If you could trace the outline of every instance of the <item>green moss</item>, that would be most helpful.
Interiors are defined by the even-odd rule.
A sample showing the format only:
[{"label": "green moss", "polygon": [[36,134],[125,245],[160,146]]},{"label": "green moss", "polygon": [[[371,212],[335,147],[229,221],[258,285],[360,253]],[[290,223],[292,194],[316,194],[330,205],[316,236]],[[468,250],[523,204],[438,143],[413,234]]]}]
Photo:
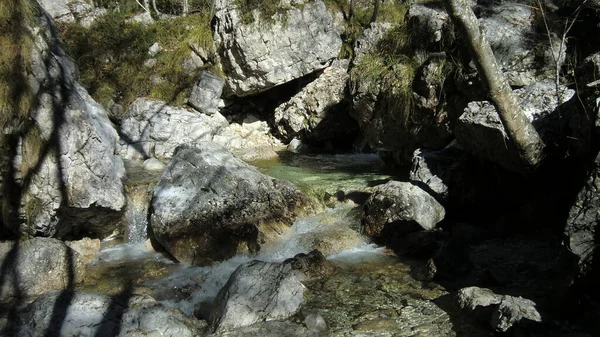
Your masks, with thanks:
[{"label": "green moss", "polygon": [[[210,29],[210,20],[208,12],[165,20],[160,20],[149,26],[127,21],[126,17],[118,13],[112,13],[95,22],[88,30],[76,24],[64,24],[59,27],[68,50],[79,66],[81,81],[93,97],[103,105],[107,105],[111,100],[126,107],[138,97],[146,96],[163,100],[175,105],[184,103],[199,72],[187,73],[182,69],[183,60],[192,52],[192,46],[196,46],[205,50],[212,54],[212,33]],[[147,53],[150,46],[157,41],[163,49],[156,57],[156,65],[150,69],[143,64],[151,57]]]},{"label": "green moss", "polygon": [[285,19],[287,11],[292,8],[291,7],[283,5],[281,0],[236,0],[234,1],[241,16],[243,24],[252,24],[255,20],[254,11],[258,11],[259,18],[261,22],[265,22],[272,24],[275,20],[275,16],[282,14],[282,17]]}]

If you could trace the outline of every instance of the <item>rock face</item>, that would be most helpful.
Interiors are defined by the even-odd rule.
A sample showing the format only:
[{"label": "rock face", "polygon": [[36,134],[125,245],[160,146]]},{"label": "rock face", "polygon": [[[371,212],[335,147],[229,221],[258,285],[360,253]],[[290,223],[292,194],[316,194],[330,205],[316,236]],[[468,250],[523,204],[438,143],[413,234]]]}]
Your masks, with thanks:
[{"label": "rock face", "polygon": [[348,76],[347,72],[348,62],[340,61],[325,69],[317,79],[310,83],[292,98],[275,109],[274,120],[279,136],[287,143],[296,137],[310,143],[323,143],[327,141],[333,141],[345,138],[350,138],[358,132],[358,124],[346,113],[345,109],[340,109],[344,97],[344,90]]},{"label": "rock face", "polygon": [[598,155],[595,160],[594,166],[585,185],[580,191],[574,204],[571,208],[564,233],[566,240],[565,245],[569,251],[576,255],[579,259],[580,274],[586,274],[591,271],[594,264],[599,262],[593,260],[597,253],[598,240],[597,225],[600,216],[600,195],[598,191],[600,188],[600,155]]},{"label": "rock face", "polygon": [[221,115],[217,113],[209,116],[190,109],[172,107],[161,101],[141,98],[135,101],[121,123],[121,154],[126,158],[145,158],[149,157],[166,158],[172,157],[175,148],[181,144],[186,144],[204,141],[212,141],[214,136],[228,125],[227,120]]},{"label": "rock face", "polygon": [[354,55],[353,64],[355,65],[360,62],[363,56],[374,50],[376,48],[377,42],[394,26],[390,23],[383,23],[373,22],[368,27],[363,30],[357,39],[354,45]]},{"label": "rock face", "polygon": [[261,18],[257,10],[253,11],[254,23],[244,24],[242,17],[244,16],[233,0],[216,0],[215,31],[214,37],[226,77],[226,95],[244,96],[260,92],[277,85],[282,84],[326,67],[329,61],[337,56],[342,44],[339,33],[335,28],[334,23],[323,2],[319,0],[314,2],[296,1],[292,4],[283,2],[281,4],[284,8],[283,13],[275,15],[273,23]]},{"label": "rock face", "polygon": [[523,320],[527,320],[537,322],[541,322],[541,316],[535,308],[535,304],[533,301],[519,297],[515,297],[507,295],[500,295],[493,293],[490,289],[474,287],[460,289],[457,295],[457,301],[460,307],[472,311],[480,310],[484,307],[493,306],[491,317],[486,317],[492,326],[496,331],[505,332],[511,327]]},{"label": "rock face", "polygon": [[[560,50],[560,55],[553,55],[546,36],[542,42],[535,37],[542,35],[536,33],[534,9],[514,3],[483,8],[479,20],[485,35],[503,72],[507,77],[510,85],[517,86],[533,85],[537,80],[551,77],[558,61],[559,66],[563,64],[566,54],[566,47],[560,48],[560,41],[556,36],[551,40],[556,53]],[[543,67],[539,65],[538,59],[543,60]],[[541,50],[537,51],[538,46],[542,46]]]},{"label": "rock face", "polygon": [[80,281],[83,275],[84,259],[79,253],[66,246],[62,241],[49,238],[34,238],[23,242],[13,242],[7,241],[0,243],[0,264],[5,272],[3,281],[0,290],[0,296],[3,300],[14,298],[22,299],[27,297],[40,295],[48,291],[65,289]]},{"label": "rock face", "polygon": [[225,148],[213,143],[199,143],[197,147],[187,146],[180,146],[164,171],[161,179],[155,188],[150,219],[150,225],[158,242],[180,261],[195,264],[204,264],[212,260],[220,260],[233,256],[238,249],[238,245],[245,242],[251,252],[259,249],[257,225],[280,222],[289,223],[303,204],[303,196],[291,183],[267,177],[231,154]]},{"label": "rock face", "polygon": [[369,236],[376,238],[384,238],[394,232],[399,232],[406,235],[419,229],[430,230],[434,229],[437,223],[441,221],[445,215],[445,210],[433,197],[419,187],[407,182],[401,182],[391,181],[377,188],[364,205],[362,217],[362,231]]},{"label": "rock face", "polygon": [[50,332],[63,336],[154,336],[191,337],[201,335],[203,328],[202,322],[185,316],[180,310],[164,307],[148,297],[133,296],[126,294],[113,297],[97,294],[66,291],[62,292],[57,291],[47,293],[41,296],[19,313],[19,319],[14,329],[14,336],[32,337],[39,336],[46,336]]},{"label": "rock face", "polygon": [[93,2],[86,0],[39,0],[38,2],[53,19],[59,22],[77,22],[85,27],[89,27],[97,18],[106,14],[106,9],[102,8],[95,8]]},{"label": "rock face", "polygon": [[28,224],[24,230],[36,235],[60,237],[85,233],[98,236],[105,236],[115,228],[114,222],[125,201],[121,179],[124,175],[124,167],[121,159],[115,154],[118,136],[103,107],[94,101],[77,81],[77,67],[66,54],[53,24],[45,16],[40,18],[40,26],[36,33],[32,50],[30,85],[38,100],[38,104],[33,113],[38,133],[29,133],[22,142],[20,157],[17,161],[21,168],[21,179],[31,181],[23,199],[23,216]]},{"label": "rock face", "polygon": [[213,331],[246,326],[262,321],[279,320],[287,318],[298,312],[304,301],[304,292],[306,288],[301,282],[325,274],[330,267],[322,254],[318,251],[314,251],[308,254],[301,254],[282,263],[270,263],[259,261],[252,261],[241,266],[231,275],[227,283],[219,292],[212,309],[209,321],[210,326]]},{"label": "rock face", "polygon": [[449,39],[448,35],[450,19],[447,13],[442,9],[419,3],[412,3],[407,13],[407,19],[410,29],[414,29],[412,34],[421,38],[416,42],[421,48],[425,47],[425,48],[438,45],[443,45],[444,42],[451,42],[442,40]]},{"label": "rock face", "polygon": [[[512,171],[520,171],[520,160],[514,146],[508,138],[498,115],[493,105],[486,101],[469,103],[463,114],[459,118],[455,130],[456,139],[463,145],[465,149],[481,157],[497,163]],[[513,91],[524,113],[534,125],[544,140],[547,136],[544,132],[551,124],[552,120],[558,113],[559,106],[573,97],[575,91],[560,85],[557,94],[555,85],[550,81],[542,81],[526,87]]]},{"label": "rock face", "polygon": [[187,103],[197,110],[208,115],[212,115],[218,112],[219,107],[223,106],[224,104],[221,98],[224,82],[220,77],[207,72],[202,72],[199,77],[193,88]]}]

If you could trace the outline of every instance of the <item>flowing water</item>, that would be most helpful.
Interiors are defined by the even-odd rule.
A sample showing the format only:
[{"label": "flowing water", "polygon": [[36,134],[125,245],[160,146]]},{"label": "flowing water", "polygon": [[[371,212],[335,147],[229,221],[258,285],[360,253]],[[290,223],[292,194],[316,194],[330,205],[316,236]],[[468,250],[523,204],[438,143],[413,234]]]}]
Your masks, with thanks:
[{"label": "flowing water", "polygon": [[292,182],[308,193],[332,197],[330,207],[316,214],[298,218],[277,242],[262,247],[257,256],[239,255],[209,267],[194,267],[177,263],[166,255],[150,250],[148,242],[144,243],[147,206],[150,182],[148,178],[131,180],[128,188],[130,205],[127,214],[130,229],[126,231],[129,241],[120,245],[106,244],[94,263],[89,266],[90,275],[81,289],[115,295],[132,288],[135,294],[149,294],[166,305],[181,309],[184,313],[206,319],[213,299],[232,273],[239,265],[254,259],[273,262],[282,261],[295,255],[319,249],[340,271],[324,280],[307,283],[309,296],[301,314],[317,313],[324,317],[329,326],[327,335],[336,336],[455,336],[487,336],[470,324],[457,321],[447,302],[448,293],[438,284],[418,282],[411,277],[411,264],[392,256],[384,249],[371,244],[359,234],[360,208],[356,201],[363,200],[372,187],[389,180],[390,176],[381,171],[383,163],[374,155],[304,156],[287,155],[278,160],[253,163],[263,173]]}]

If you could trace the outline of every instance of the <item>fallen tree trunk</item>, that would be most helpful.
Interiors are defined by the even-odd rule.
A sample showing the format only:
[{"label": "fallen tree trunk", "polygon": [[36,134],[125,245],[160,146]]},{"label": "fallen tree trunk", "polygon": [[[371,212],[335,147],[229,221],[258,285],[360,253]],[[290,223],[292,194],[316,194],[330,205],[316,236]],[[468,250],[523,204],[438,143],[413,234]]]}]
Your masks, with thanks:
[{"label": "fallen tree trunk", "polygon": [[515,146],[519,154],[524,170],[532,170],[540,164],[544,156],[544,144],[536,130],[519,105],[505,76],[498,65],[492,50],[480,28],[478,20],[472,9],[470,0],[445,0],[448,12],[454,23],[462,32],[464,38],[468,43],[475,64],[482,81],[488,86],[490,98],[498,113],[509,139]]}]

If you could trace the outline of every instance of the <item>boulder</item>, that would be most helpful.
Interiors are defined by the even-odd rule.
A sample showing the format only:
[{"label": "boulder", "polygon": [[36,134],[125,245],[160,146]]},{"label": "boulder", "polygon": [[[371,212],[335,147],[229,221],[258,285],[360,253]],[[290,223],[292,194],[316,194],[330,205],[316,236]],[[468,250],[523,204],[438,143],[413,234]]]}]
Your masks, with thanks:
[{"label": "boulder", "polygon": [[451,23],[449,16],[443,8],[438,8],[431,4],[412,3],[409,8],[406,17],[411,34],[415,45],[421,49],[439,51],[445,45],[450,45],[453,38],[449,35],[452,34]]},{"label": "boulder", "polygon": [[62,336],[126,336],[131,337],[154,336],[191,337],[201,335],[205,326],[204,322],[185,316],[180,310],[165,307],[148,297],[134,296],[129,293],[123,293],[113,297],[104,295],[81,292],[67,291],[52,291],[41,296],[18,313],[18,320],[13,328],[14,336],[33,337],[46,336],[50,333]]},{"label": "boulder", "polygon": [[592,169],[585,184],[580,191],[575,201],[570,210],[564,232],[565,236],[565,245],[567,249],[578,257],[579,272],[583,275],[587,274],[593,270],[594,263],[599,264],[594,259],[597,255],[598,238],[600,234],[596,233],[598,221],[600,217],[600,195],[599,191],[600,187],[600,154],[596,158]]},{"label": "boulder", "polygon": [[105,8],[95,8],[93,2],[88,0],[40,0],[39,3],[44,10],[57,22],[70,22],[68,23],[76,22],[85,27],[90,27],[93,22],[98,18],[105,15],[107,12]]},{"label": "boulder", "polygon": [[251,252],[256,252],[261,247],[257,241],[259,236],[258,225],[283,222],[289,224],[304,205],[304,196],[290,183],[265,176],[233,155],[224,148],[214,143],[203,142],[193,146],[180,146],[167,166],[154,191],[150,221],[151,228],[158,242],[179,261],[194,264],[204,264],[214,260],[221,260],[234,256],[240,243],[245,243]]},{"label": "boulder", "polygon": [[363,210],[361,228],[364,234],[377,239],[384,239],[392,233],[400,233],[401,235],[420,230],[433,230],[438,222],[444,219],[445,213],[444,207],[436,201],[433,197],[416,185],[406,182],[391,181],[376,188],[365,204]]},{"label": "boulder", "polygon": [[460,307],[469,310],[473,312],[486,307],[492,307],[491,317],[485,314],[491,325],[496,331],[505,332],[514,325],[523,321],[542,322],[541,316],[537,311],[535,307],[536,304],[532,301],[521,297],[515,297],[507,295],[500,295],[496,294],[489,289],[476,287],[469,287],[459,290],[457,296],[457,301]]},{"label": "boulder", "polygon": [[284,149],[284,145],[271,134],[271,130],[267,122],[259,120],[255,117],[251,115],[243,119],[242,123],[232,123],[224,129],[219,134],[214,136],[213,141],[224,146],[242,159],[248,161],[273,158],[278,156],[276,152]]},{"label": "boulder", "polygon": [[[509,139],[494,106],[489,101],[469,102],[455,127],[455,134],[458,141],[463,145],[465,149],[476,155],[499,164],[509,170],[514,171],[522,171],[521,162],[515,147]],[[554,135],[555,124],[553,120],[559,119],[560,113],[560,106],[572,98],[575,92],[561,85],[557,88],[551,80],[536,82],[536,83],[513,91],[524,113],[536,128],[542,139],[546,140]]]},{"label": "boulder", "polygon": [[66,289],[73,286],[83,278],[84,268],[86,262],[84,257],[75,250],[70,248],[61,241],[50,238],[33,238],[26,241],[6,241],[0,243],[0,259],[3,281],[0,285],[0,298],[4,300],[16,299],[21,301],[25,298],[40,295],[48,291]]},{"label": "boulder", "polygon": [[210,315],[209,324],[211,330],[216,331],[247,326],[261,321],[282,320],[296,314],[304,302],[304,293],[306,288],[301,282],[327,275],[330,269],[329,263],[320,252],[315,250],[308,254],[300,254],[281,263],[271,263],[259,261],[252,261],[238,267],[218,294],[216,298]]},{"label": "boulder", "polygon": [[367,54],[375,50],[378,42],[389,31],[394,27],[391,23],[383,23],[375,22],[372,23],[362,31],[356,40],[354,44],[354,54],[353,65],[358,64],[363,57]]},{"label": "boulder", "polygon": [[200,112],[208,115],[212,115],[218,112],[219,107],[223,106],[224,104],[220,97],[222,93],[224,82],[220,77],[207,72],[202,72],[193,87],[187,103]]},{"label": "boulder", "polygon": [[348,61],[336,61],[312,82],[306,86],[289,100],[276,108],[274,114],[274,122],[279,136],[286,143],[297,137],[310,143],[324,143],[328,141],[335,141],[345,137],[351,143],[353,137],[359,132],[357,123],[347,113],[343,101],[345,97],[344,91],[348,77],[347,69]]},{"label": "boulder", "polygon": [[135,159],[153,157],[165,159],[171,158],[177,146],[202,141],[212,141],[215,135],[228,126],[227,120],[217,112],[212,115],[201,114],[194,110],[169,106],[165,102],[153,99],[139,98],[133,104],[121,122],[121,154],[124,158]]},{"label": "boulder", "polygon": [[[322,1],[296,1],[292,3],[283,1],[279,4],[283,10],[269,19],[262,18],[257,9],[249,13],[242,13],[235,0],[217,0],[216,7],[214,37],[217,48],[226,77],[225,95],[247,96],[290,81],[324,68],[337,56],[342,45],[340,34],[336,29],[332,18]],[[250,15],[255,19],[252,23],[244,23],[243,17]]]},{"label": "boulder", "polygon": [[[482,7],[479,20],[480,25],[501,69],[512,86],[525,86],[534,84],[538,80],[554,78],[556,66],[562,66],[566,56],[566,46],[561,44],[559,38],[552,33],[552,46],[548,45],[548,33],[538,34],[536,30],[536,18],[535,9],[518,3],[506,3],[498,5]],[[553,50],[558,55],[553,55]]]},{"label": "boulder", "polygon": [[63,237],[80,235],[105,236],[112,232],[125,201],[121,179],[125,172],[122,159],[115,155],[118,136],[103,107],[92,99],[86,91],[78,82],[77,67],[71,58],[67,55],[53,24],[46,16],[40,16],[34,34],[31,56],[29,84],[37,102],[32,114],[36,125],[22,139],[17,165],[20,169],[19,178],[29,182],[28,187],[24,192],[21,214],[26,223],[24,230],[35,235]]}]

